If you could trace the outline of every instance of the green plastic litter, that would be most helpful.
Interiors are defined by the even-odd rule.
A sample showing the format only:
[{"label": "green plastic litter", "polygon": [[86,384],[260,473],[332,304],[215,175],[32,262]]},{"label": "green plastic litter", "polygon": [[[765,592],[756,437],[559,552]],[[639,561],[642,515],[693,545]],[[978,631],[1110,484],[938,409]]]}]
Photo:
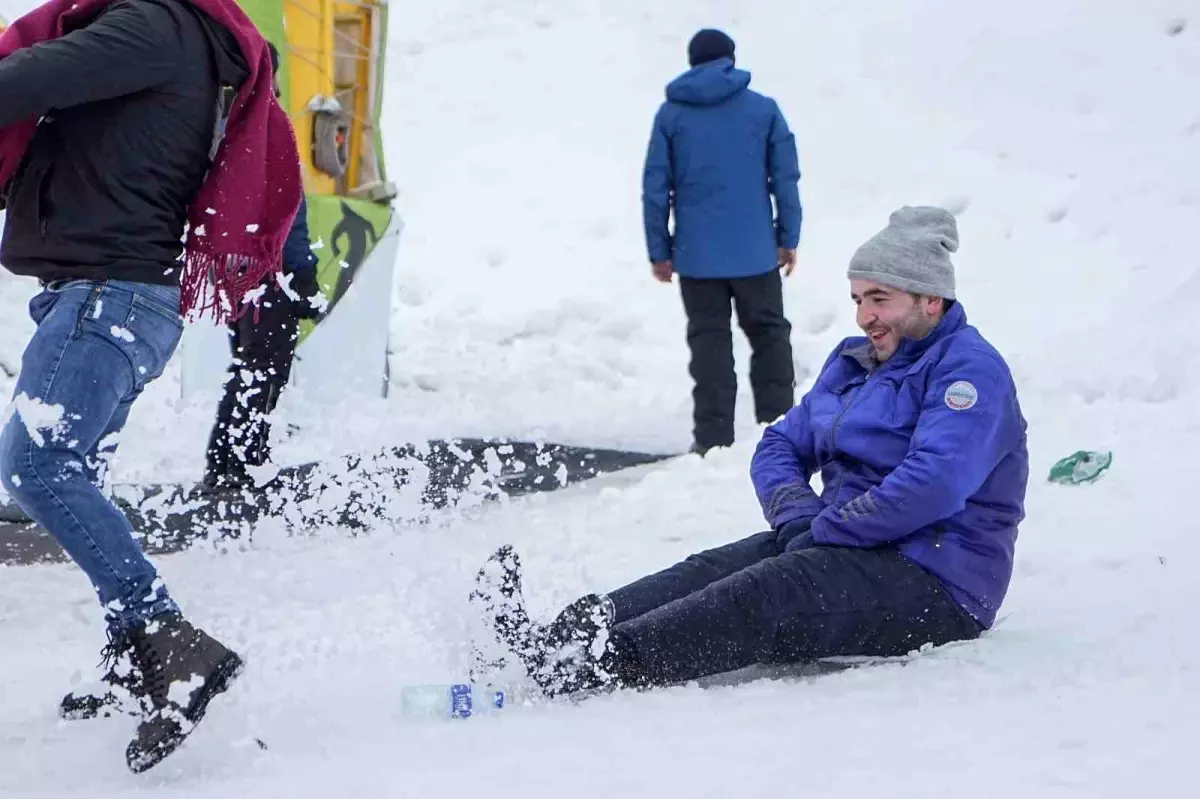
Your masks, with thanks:
[{"label": "green plastic litter", "polygon": [[1066,485],[1077,485],[1094,482],[1102,476],[1110,467],[1113,457],[1112,452],[1088,451],[1081,450],[1059,461],[1051,469],[1048,478],[1048,482]]}]

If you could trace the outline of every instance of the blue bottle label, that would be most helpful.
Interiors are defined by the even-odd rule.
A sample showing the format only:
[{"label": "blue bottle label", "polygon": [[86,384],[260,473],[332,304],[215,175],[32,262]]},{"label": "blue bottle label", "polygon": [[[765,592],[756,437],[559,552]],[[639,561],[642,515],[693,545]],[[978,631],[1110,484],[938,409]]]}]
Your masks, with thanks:
[{"label": "blue bottle label", "polygon": [[451,716],[455,718],[466,718],[470,716],[472,711],[472,703],[471,686],[464,684],[455,684],[450,686],[451,690]]}]

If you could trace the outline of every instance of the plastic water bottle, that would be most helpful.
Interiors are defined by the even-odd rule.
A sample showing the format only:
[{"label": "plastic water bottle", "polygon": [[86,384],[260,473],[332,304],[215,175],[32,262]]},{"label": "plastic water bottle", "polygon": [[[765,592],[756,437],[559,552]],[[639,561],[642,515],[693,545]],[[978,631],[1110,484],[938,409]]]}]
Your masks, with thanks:
[{"label": "plastic water bottle", "polygon": [[479,687],[466,682],[452,684],[406,686],[401,693],[401,711],[403,715],[413,717],[464,719],[473,716],[492,714],[504,708],[508,697],[508,692],[501,687],[483,685]]}]

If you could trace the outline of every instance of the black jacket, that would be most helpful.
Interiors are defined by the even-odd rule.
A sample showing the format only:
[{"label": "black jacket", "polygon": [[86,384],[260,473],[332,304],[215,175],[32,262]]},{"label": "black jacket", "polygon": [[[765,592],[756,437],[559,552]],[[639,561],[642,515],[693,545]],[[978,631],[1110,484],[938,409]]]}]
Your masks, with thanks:
[{"label": "black jacket", "polygon": [[7,212],[0,249],[0,263],[14,273],[50,280],[64,278],[114,279],[165,284],[177,283],[188,207],[205,178],[214,137],[220,81],[239,87],[248,73],[234,36],[185,0],[117,0],[85,27],[63,37],[23,49],[0,61],[0,127],[31,117],[42,117],[29,149],[5,192]]}]

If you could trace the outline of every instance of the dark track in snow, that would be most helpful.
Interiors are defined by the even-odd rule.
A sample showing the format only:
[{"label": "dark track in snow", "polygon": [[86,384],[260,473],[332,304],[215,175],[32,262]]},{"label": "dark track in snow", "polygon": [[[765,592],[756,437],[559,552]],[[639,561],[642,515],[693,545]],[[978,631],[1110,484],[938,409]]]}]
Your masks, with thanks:
[{"label": "dark track in snow", "polygon": [[[312,462],[284,469],[265,487],[206,494],[193,484],[115,485],[113,496],[130,521],[144,550],[151,555],[181,551],[196,542],[251,538],[255,524],[266,519],[282,520],[291,532],[336,527],[355,535],[381,524],[422,521],[422,514],[460,504],[556,490],[600,475],[665,460],[675,455],[497,440],[463,439],[430,441],[426,445],[389,448],[373,453],[347,455],[330,462]],[[17,566],[68,560],[54,538],[13,504],[0,504],[0,563]]]}]

